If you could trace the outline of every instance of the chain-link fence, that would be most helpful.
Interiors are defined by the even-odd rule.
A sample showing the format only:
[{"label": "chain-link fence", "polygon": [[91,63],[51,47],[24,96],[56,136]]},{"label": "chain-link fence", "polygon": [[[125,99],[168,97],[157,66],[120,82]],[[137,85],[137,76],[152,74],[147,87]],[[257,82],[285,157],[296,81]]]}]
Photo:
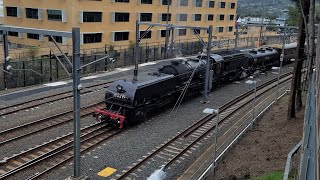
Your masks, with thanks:
[{"label": "chain-link fence", "polygon": [[[13,69],[11,74],[6,74],[5,81],[6,88],[11,88],[22,87],[65,79],[69,78],[67,73],[64,70],[60,63],[49,53],[49,56],[31,60],[25,60],[21,59],[12,61],[11,65]],[[81,64],[86,64],[103,57],[107,55],[115,59],[112,63],[108,58],[85,67],[82,70],[82,75],[92,74],[100,72],[111,71],[119,67],[125,67],[134,65],[135,53],[136,52],[134,48],[126,47],[112,47],[105,45],[104,47],[98,48],[81,50]],[[204,47],[199,41],[189,42],[182,42],[178,40],[174,43],[173,47],[169,47],[169,49],[166,53],[165,45],[160,43],[156,44],[149,44],[145,43],[140,45],[139,54],[139,64],[164,59],[165,57],[170,58],[185,56],[195,55],[203,51]],[[234,39],[213,39],[212,46],[213,46],[212,51],[215,52],[224,49],[230,49],[234,48]],[[247,37],[245,38],[239,38],[238,43],[238,48],[250,48],[255,47],[258,37]],[[276,36],[272,36],[268,37],[264,37],[265,44],[281,43],[282,39]],[[0,68],[4,68],[2,64],[0,64]],[[73,59],[70,55],[69,59]]]}]

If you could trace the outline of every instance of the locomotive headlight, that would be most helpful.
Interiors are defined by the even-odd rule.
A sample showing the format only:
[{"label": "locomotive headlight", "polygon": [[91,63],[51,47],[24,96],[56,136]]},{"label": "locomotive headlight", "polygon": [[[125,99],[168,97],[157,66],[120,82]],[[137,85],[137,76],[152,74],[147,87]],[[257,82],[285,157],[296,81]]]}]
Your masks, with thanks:
[{"label": "locomotive headlight", "polygon": [[124,88],[120,85],[117,85],[116,88],[118,92],[121,92],[123,89]]}]

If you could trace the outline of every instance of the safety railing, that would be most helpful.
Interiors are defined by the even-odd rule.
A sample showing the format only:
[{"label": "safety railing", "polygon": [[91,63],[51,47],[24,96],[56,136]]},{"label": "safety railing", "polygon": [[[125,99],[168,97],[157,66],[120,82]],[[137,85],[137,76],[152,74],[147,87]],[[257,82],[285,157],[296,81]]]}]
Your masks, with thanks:
[{"label": "safety railing", "polygon": [[300,162],[299,179],[302,180],[313,180],[317,179],[317,162],[316,153],[317,149],[316,144],[317,139],[316,112],[316,100],[315,96],[316,92],[315,77],[315,73],[313,73],[309,86],[308,91],[306,105],[305,109],[304,124],[303,136],[302,145],[302,153]]}]

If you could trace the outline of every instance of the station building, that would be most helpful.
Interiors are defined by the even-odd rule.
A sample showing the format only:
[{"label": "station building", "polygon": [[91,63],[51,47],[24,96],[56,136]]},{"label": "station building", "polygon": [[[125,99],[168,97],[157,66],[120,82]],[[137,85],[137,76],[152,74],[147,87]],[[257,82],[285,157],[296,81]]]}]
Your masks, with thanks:
[{"label": "station building", "polygon": [[[90,48],[101,47],[106,44],[121,45],[128,45],[130,41],[135,42],[135,24],[136,20],[155,23],[161,23],[165,24],[167,19],[167,3],[170,3],[169,10],[169,23],[176,25],[199,26],[206,26],[213,25],[213,36],[218,37],[234,37],[237,1],[235,0],[224,0],[220,1],[206,0],[30,0],[26,1],[22,0],[4,0],[3,4],[4,10],[4,24],[8,25],[44,29],[64,31],[71,31],[72,27],[81,27],[81,48]],[[9,32],[9,42],[21,45],[41,45],[43,40],[39,34]],[[141,42],[164,42],[166,36],[164,27],[154,27]],[[196,38],[190,29],[176,29],[174,35],[175,39],[183,41]],[[64,37],[54,37],[57,42],[63,45],[71,45],[71,40]],[[140,26],[140,34],[148,26]],[[207,37],[207,32],[200,32],[200,36]]]}]

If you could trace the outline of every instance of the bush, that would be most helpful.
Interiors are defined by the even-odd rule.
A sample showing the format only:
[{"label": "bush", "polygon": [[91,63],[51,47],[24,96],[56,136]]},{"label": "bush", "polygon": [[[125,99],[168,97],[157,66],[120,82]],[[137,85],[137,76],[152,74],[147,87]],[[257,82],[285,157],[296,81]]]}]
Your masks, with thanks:
[{"label": "bush", "polygon": [[27,48],[26,53],[28,58],[33,59],[35,59],[37,56],[39,52],[39,46],[30,46],[28,47]]},{"label": "bush", "polygon": [[129,44],[129,49],[134,49],[136,44],[132,41],[130,39]]},{"label": "bush", "polygon": [[109,52],[114,52],[115,50],[114,46],[112,45],[110,45],[108,49]]}]

